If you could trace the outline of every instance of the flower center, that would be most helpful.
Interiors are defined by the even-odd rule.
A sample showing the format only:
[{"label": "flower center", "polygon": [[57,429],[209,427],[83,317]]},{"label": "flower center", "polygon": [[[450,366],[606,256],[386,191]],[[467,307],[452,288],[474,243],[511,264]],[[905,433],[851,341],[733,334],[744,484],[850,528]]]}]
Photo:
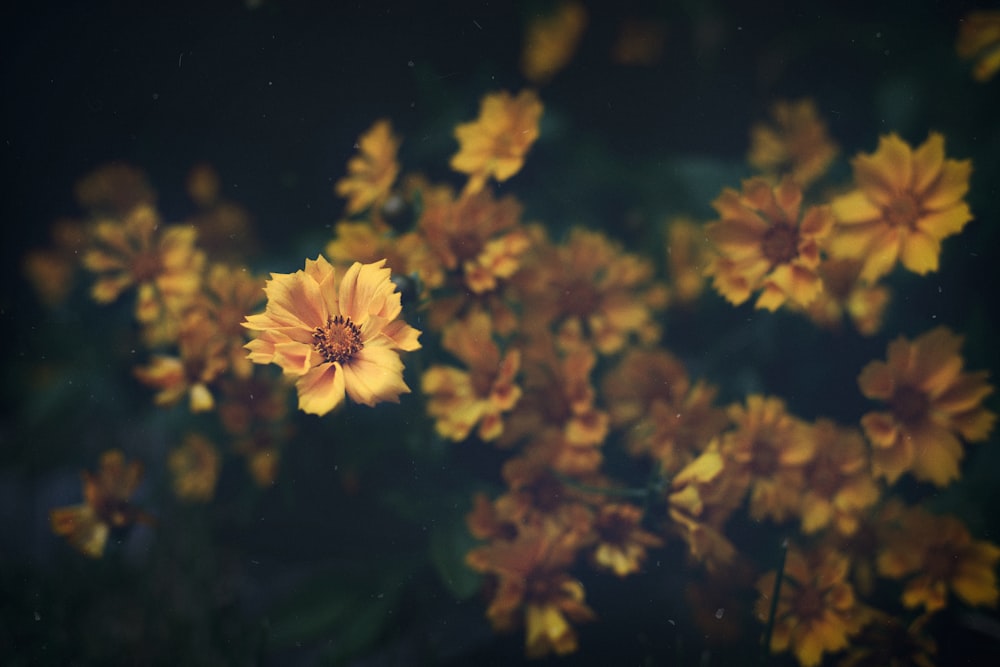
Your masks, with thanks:
[{"label": "flower center", "polygon": [[763,440],[759,440],[754,442],[751,449],[752,455],[751,467],[755,474],[763,478],[769,478],[780,468],[780,462],[778,453],[772,443]]},{"label": "flower center", "polygon": [[954,550],[948,548],[944,545],[936,545],[929,548],[924,559],[925,572],[932,578],[939,581],[945,581],[950,580],[953,576],[957,567],[957,559]]},{"label": "flower center", "polygon": [[908,193],[903,193],[892,200],[892,202],[885,207],[884,212],[885,217],[890,224],[896,227],[913,227],[919,215],[920,210],[918,205],[914,198]]},{"label": "flower center", "polygon": [[313,334],[313,346],[323,357],[328,362],[338,362],[342,363],[351,359],[364,346],[361,337],[361,329],[348,318],[338,315],[334,317],[328,317],[327,325],[316,328]]},{"label": "flower center", "polygon": [[795,614],[798,618],[803,620],[815,618],[823,611],[824,606],[824,602],[820,592],[810,587],[801,590],[795,601]]},{"label": "flower center", "polygon": [[765,257],[774,265],[789,263],[798,255],[798,234],[796,229],[787,223],[779,222],[770,227],[765,233],[762,242],[762,250]]},{"label": "flower center", "polygon": [[924,393],[911,386],[901,386],[894,393],[890,400],[891,410],[898,420],[905,424],[913,424],[925,416],[929,407],[929,400]]},{"label": "flower center", "polygon": [[131,260],[129,270],[134,280],[138,283],[143,283],[150,282],[163,272],[163,265],[159,254],[152,250],[138,252]]}]

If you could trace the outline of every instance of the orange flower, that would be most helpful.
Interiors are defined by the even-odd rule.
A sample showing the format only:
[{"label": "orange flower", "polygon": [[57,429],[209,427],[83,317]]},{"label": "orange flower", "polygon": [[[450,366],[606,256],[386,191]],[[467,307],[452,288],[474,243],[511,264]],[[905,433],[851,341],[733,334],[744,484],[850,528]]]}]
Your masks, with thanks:
[{"label": "orange flower", "polygon": [[1000,69],[1000,11],[994,10],[969,11],[960,21],[956,47],[957,55],[963,59],[976,61],[973,68],[973,76],[976,81],[984,82],[992,78]]},{"label": "orange flower", "polygon": [[252,362],[264,364],[276,363],[288,377],[296,377],[300,409],[311,414],[324,415],[342,402],[346,393],[353,401],[371,406],[384,401],[398,402],[399,394],[410,392],[402,377],[403,365],[397,352],[419,349],[419,331],[397,318],[401,311],[401,302],[384,261],[363,265],[357,262],[350,267],[337,286],[334,267],[320,254],[316,260],[306,260],[305,269],[292,274],[272,274],[265,287],[267,302],[264,313],[247,316],[243,326],[261,333],[247,345]]},{"label": "orange flower", "polygon": [[550,15],[533,17],[527,27],[521,57],[521,70],[527,79],[535,83],[545,83],[561,70],[571,61],[587,23],[587,11],[579,2],[562,2]]},{"label": "orange flower", "polygon": [[347,166],[348,175],[337,182],[335,186],[336,195],[348,198],[346,209],[347,215],[353,215],[373,207],[377,208],[387,200],[400,169],[397,159],[397,154],[400,142],[393,134],[390,122],[384,118],[375,122],[369,130],[361,135],[356,146],[360,153],[349,160]]},{"label": "orange flower", "polygon": [[778,398],[751,395],[746,398],[746,405],[734,404],[727,409],[735,428],[721,436],[720,452],[735,465],[739,476],[747,480],[750,492],[749,512],[752,518],[759,520],[770,517],[779,522],[798,513],[805,488],[805,467],[815,457],[816,441],[812,427],[787,412],[784,401]]},{"label": "orange flower", "polygon": [[838,224],[829,246],[832,256],[864,260],[861,279],[871,282],[890,272],[899,259],[905,268],[921,275],[937,270],[941,240],[959,232],[972,217],[968,204],[962,200],[967,191],[972,167],[969,160],[958,161],[944,158],[944,136],[932,132],[925,143],[914,150],[894,133],[881,137],[877,151],[871,155],[860,154],[852,160],[856,189],[833,200],[831,205]]},{"label": "orange flower", "polygon": [[[842,554],[829,550],[820,550],[804,554],[795,548],[789,548],[786,557],[784,576],[778,599],[770,650],[775,653],[791,650],[803,667],[814,667],[822,661],[823,654],[837,652],[849,646],[851,637],[860,631],[868,617],[868,612],[857,600],[851,586],[846,580],[849,569],[849,559]],[[760,595],[756,607],[756,617],[763,622],[768,622],[777,572],[771,571],[758,579],[757,588]]]},{"label": "orange flower", "polygon": [[192,226],[161,226],[159,216],[153,208],[143,205],[132,210],[123,221],[104,220],[97,223],[93,231],[94,247],[84,254],[83,263],[86,268],[100,274],[91,291],[94,299],[100,303],[111,303],[128,287],[137,286],[138,292],[135,315],[142,324],[151,324],[167,315],[177,314],[187,306],[200,287],[205,257],[195,246],[196,231]]},{"label": "orange flower", "polygon": [[594,528],[597,534],[597,542],[591,557],[594,563],[599,567],[609,569],[619,578],[639,571],[647,553],[647,549],[662,546],[662,540],[641,527],[643,512],[639,507],[626,504],[615,503],[600,506],[594,521]]},{"label": "orange flower", "polygon": [[72,546],[86,555],[97,558],[103,554],[109,535],[113,532],[122,532],[136,523],[151,523],[152,519],[132,504],[131,498],[139,485],[142,475],[142,466],[137,460],[126,464],[124,454],[118,450],[108,450],[101,455],[99,471],[95,475],[86,470],[82,472],[83,491],[85,502],[79,505],[53,509],[50,513],[51,526],[55,534],[66,537]]},{"label": "orange flower", "polygon": [[830,525],[843,535],[851,535],[858,530],[861,515],[878,501],[880,492],[871,474],[867,449],[861,434],[856,430],[839,427],[830,420],[821,419],[816,422],[814,430],[817,445],[815,458],[808,464],[805,471],[806,483],[800,508],[802,532],[807,534],[814,533]]},{"label": "orange flower", "polygon": [[220,458],[216,449],[208,439],[196,433],[191,433],[186,436],[182,445],[171,451],[168,457],[168,466],[173,476],[173,487],[175,493],[179,499],[203,502],[211,500],[214,494],[220,466]]},{"label": "orange flower", "polygon": [[909,508],[902,516],[879,553],[877,563],[880,574],[897,579],[909,577],[902,594],[902,602],[908,608],[923,606],[926,612],[935,612],[947,606],[949,591],[954,593],[966,604],[996,606],[1000,595],[997,586],[996,568],[1000,558],[1000,547],[988,541],[973,540],[966,526],[956,517],[934,515],[920,508]]},{"label": "orange flower", "polygon": [[523,621],[525,628],[525,648],[528,658],[542,657],[553,652],[559,655],[569,654],[577,650],[577,637],[570,622],[592,621],[595,613],[584,603],[584,590],[581,583],[566,573],[587,536],[576,523],[565,523],[551,515],[540,522],[521,526],[514,540],[499,540],[469,552],[466,559],[469,567],[496,578],[496,591],[486,613],[494,628],[500,631],[510,631]]},{"label": "orange flower", "polygon": [[450,164],[453,169],[470,175],[463,194],[470,195],[480,191],[491,176],[499,182],[505,181],[515,174],[522,168],[526,154],[539,135],[539,121],[544,108],[533,90],[526,89],[520,92],[516,98],[506,91],[486,95],[482,98],[479,118],[474,122],[457,125],[455,135],[460,144],[459,152],[452,157]]},{"label": "orange flower", "polygon": [[767,172],[786,173],[805,189],[826,171],[838,152],[837,145],[828,137],[826,124],[820,119],[814,102],[810,98],[792,102],[783,100],[775,103],[770,112],[775,125],[756,124],[751,130],[751,143],[748,160],[754,168]]},{"label": "orange flower", "polygon": [[773,311],[789,300],[799,306],[807,306],[822,290],[822,283],[817,271],[820,261],[820,242],[830,233],[834,221],[828,206],[812,206],[800,215],[802,189],[796,182],[787,177],[774,187],[761,177],[744,180],[742,193],[728,187],[712,204],[722,218],[707,225],[706,232],[720,254],[708,267],[707,274],[712,276],[718,292],[734,305],[743,304],[755,291],[761,291],[755,306]]},{"label": "orange flower", "polygon": [[963,360],[959,352],[963,339],[945,327],[937,327],[911,342],[902,336],[889,344],[887,361],[872,361],[861,371],[858,381],[861,392],[868,398],[887,402],[889,410],[867,413],[860,421],[873,448],[873,471],[893,484],[903,472],[911,471],[917,479],[943,486],[959,477],[959,463],[963,456],[961,438],[973,442],[986,440],[996,419],[996,414],[982,406],[983,399],[993,391],[985,371],[973,373],[962,372]]},{"label": "orange flower", "polygon": [[464,440],[478,423],[478,436],[484,440],[494,440],[502,434],[504,426],[501,415],[514,407],[521,395],[521,390],[514,381],[520,366],[520,351],[511,349],[504,355],[494,340],[489,316],[480,312],[471,315],[464,321],[455,322],[446,328],[442,340],[443,347],[453,354],[467,366],[468,371],[440,365],[431,366],[424,374],[422,380],[422,392],[428,396],[427,411],[435,420],[438,433],[454,441]]}]

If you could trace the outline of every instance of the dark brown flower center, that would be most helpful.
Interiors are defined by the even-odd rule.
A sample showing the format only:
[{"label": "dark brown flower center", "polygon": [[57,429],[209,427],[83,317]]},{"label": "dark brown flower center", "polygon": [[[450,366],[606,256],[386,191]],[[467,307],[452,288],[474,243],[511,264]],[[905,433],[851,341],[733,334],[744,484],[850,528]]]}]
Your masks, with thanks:
[{"label": "dark brown flower center", "polygon": [[927,574],[933,579],[939,581],[947,581],[951,579],[957,566],[957,560],[956,555],[953,549],[948,548],[944,545],[936,545],[929,548],[924,559],[924,568]]},{"label": "dark brown flower center", "polygon": [[798,232],[791,224],[780,222],[773,225],[765,232],[762,242],[762,250],[765,257],[774,265],[788,263],[798,255]]},{"label": "dark brown flower center", "polygon": [[896,418],[904,424],[912,424],[921,420],[927,413],[929,406],[929,401],[925,393],[913,387],[904,385],[896,389],[890,400],[891,409]]},{"label": "dark brown flower center", "polygon": [[814,588],[809,587],[801,590],[795,600],[795,615],[800,619],[805,620],[817,617],[820,615],[824,607],[823,599],[819,592]]},{"label": "dark brown flower center", "polygon": [[886,219],[892,226],[913,228],[920,213],[920,207],[914,198],[909,193],[903,193],[896,197],[885,207],[883,212]]},{"label": "dark brown flower center", "polygon": [[771,477],[778,469],[780,464],[778,453],[773,443],[762,440],[753,442],[752,450],[752,457],[751,465],[754,472],[757,476],[765,478]]},{"label": "dark brown flower center", "polygon": [[130,272],[134,280],[138,283],[144,283],[149,282],[162,273],[163,265],[160,256],[155,250],[148,250],[137,253],[132,259],[130,265]]},{"label": "dark brown flower center", "polygon": [[338,315],[334,317],[328,317],[327,324],[316,328],[313,334],[314,347],[323,357],[328,362],[338,362],[342,363],[349,360],[363,348],[360,328],[348,318]]}]

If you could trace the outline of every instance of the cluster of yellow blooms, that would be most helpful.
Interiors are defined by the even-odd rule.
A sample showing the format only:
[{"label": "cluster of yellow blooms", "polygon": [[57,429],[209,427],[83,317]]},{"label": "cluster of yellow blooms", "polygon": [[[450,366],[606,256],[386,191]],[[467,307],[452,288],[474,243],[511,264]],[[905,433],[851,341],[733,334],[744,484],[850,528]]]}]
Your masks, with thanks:
[{"label": "cluster of yellow blooms", "polygon": [[[946,157],[944,136],[933,132],[915,148],[893,133],[880,138],[876,151],[853,158],[853,181],[830,198],[817,198],[812,188],[839,153],[811,101],[779,102],[771,123],[753,129],[749,161],[760,172],[712,201],[717,218],[705,224],[678,219],[663,230],[670,249],[667,277],[657,276],[652,259],[630,252],[601,232],[576,227],[562,239],[525,220],[514,196],[497,197],[493,187],[517,174],[538,135],[543,106],[536,90],[486,94],[477,119],[454,129],[459,148],[449,164],[468,179],[461,190],[401,170],[396,154],[402,142],[384,119],[365,132],[335,191],[347,200],[346,215],[322,253],[294,273],[274,273],[266,280],[211,254],[196,240],[213,216],[185,225],[163,225],[141,178],[133,172],[105,173],[87,201],[95,221],[59,232],[55,249],[33,258],[28,266],[49,297],[58,299],[77,248],[94,278],[92,297],[103,304],[134,291],[136,319],[152,354],[134,373],[163,406],[187,399],[192,411],[215,411],[260,483],[272,481],[287,422],[282,396],[294,386],[300,411],[323,416],[350,401],[371,406],[408,394],[401,352],[428,354],[418,385],[438,437],[457,442],[477,440],[505,450],[502,494],[475,496],[467,527],[481,542],[465,559],[489,584],[488,619],[499,632],[523,627],[527,655],[567,654],[579,645],[574,625],[595,619],[575,569],[581,561],[622,578],[641,570],[650,552],[675,539],[685,544],[691,566],[727,585],[758,590],[757,618],[768,625],[771,651],[790,651],[804,667],[852,647],[842,664],[856,664],[890,638],[891,615],[865,601],[875,575],[900,582],[902,607],[931,615],[957,599],[968,605],[997,605],[1000,546],[974,538],[961,520],[903,504],[891,491],[903,475],[943,488],[959,479],[966,444],[987,440],[997,416],[982,404],[992,390],[985,373],[965,370],[961,336],[943,326],[889,343],[886,357],[859,369],[858,389],[879,405],[852,424],[796,416],[778,396],[752,394],[728,406],[716,403],[717,387],[694,377],[661,342],[663,314],[700,296],[707,281],[730,303],[794,311],[825,327],[849,322],[864,335],[877,333],[890,292],[880,282],[899,266],[920,275],[937,270],[942,241],[973,218],[965,200],[972,164]],[[130,503],[141,469],[109,451],[96,475],[84,473],[85,505],[52,510],[52,527],[88,555],[99,556],[110,530],[147,518]],[[742,513],[757,522],[798,526],[782,569],[767,572],[748,562],[726,532],[731,518]],[[204,437],[192,433],[169,459],[179,496],[210,499],[220,455]],[[604,448],[611,441],[648,466],[654,479],[647,489],[627,488],[604,469]],[[426,332],[410,327],[394,276],[411,281]],[[934,652],[922,618],[898,631],[911,638],[918,663]],[[536,79],[548,78],[561,62],[555,55],[529,63]],[[222,210],[211,187],[199,181],[207,206]],[[568,9],[569,32],[577,36],[585,20]],[[412,227],[393,222],[401,209],[415,211]],[[253,363],[281,367],[282,377],[254,371]],[[753,572],[749,581],[731,582],[728,572]],[[661,517],[635,498],[663,503]]]}]

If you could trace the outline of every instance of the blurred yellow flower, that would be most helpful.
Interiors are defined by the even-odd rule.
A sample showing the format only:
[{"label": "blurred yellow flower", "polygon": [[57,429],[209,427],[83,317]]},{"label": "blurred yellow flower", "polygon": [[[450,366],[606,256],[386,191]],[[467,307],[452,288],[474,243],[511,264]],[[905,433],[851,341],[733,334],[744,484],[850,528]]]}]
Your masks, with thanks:
[{"label": "blurred yellow flower", "polygon": [[820,244],[833,228],[834,220],[828,206],[812,206],[801,213],[802,193],[801,186],[787,176],[774,188],[764,178],[756,177],[745,181],[741,192],[727,187],[712,204],[721,218],[706,225],[706,233],[720,254],[711,263],[706,271],[718,292],[734,305],[742,305],[754,292],[761,291],[755,306],[774,311],[787,301],[805,307],[820,294],[823,285],[818,273],[820,261]]},{"label": "blurred yellow flower", "polygon": [[[849,569],[849,559],[836,551],[822,549],[804,554],[792,546],[787,552],[783,579],[778,598],[770,650],[775,653],[791,650],[802,667],[814,667],[820,664],[825,653],[834,653],[849,647],[852,637],[860,631],[868,617],[868,612],[858,601],[851,586],[846,580]],[[762,623],[768,621],[777,573],[771,570],[757,581],[757,589],[760,595],[756,607],[756,616]]]},{"label": "blurred yellow flower", "polygon": [[713,251],[705,236],[704,226],[686,217],[676,217],[668,222],[666,230],[667,235],[666,250],[667,267],[674,301],[680,304],[689,304],[694,301],[702,294],[705,284],[705,272],[713,256]]},{"label": "blurred yellow flower", "polygon": [[968,189],[972,166],[970,160],[945,159],[943,134],[932,132],[923,144],[914,149],[894,133],[882,136],[875,154],[858,154],[852,161],[856,189],[834,199],[831,205],[838,224],[829,244],[829,252],[835,257],[863,260],[862,279],[871,283],[890,272],[899,260],[909,270],[921,275],[937,270],[942,239],[959,232],[973,218],[968,205],[963,199]]},{"label": "blurred yellow flower", "polygon": [[908,608],[923,607],[926,612],[935,612],[947,606],[949,593],[952,592],[966,604],[996,607],[1000,593],[997,587],[996,567],[1000,559],[1000,547],[988,541],[974,540],[965,525],[956,517],[935,515],[917,506],[906,510],[889,536],[879,553],[877,563],[880,574],[896,579],[906,579],[901,601]]},{"label": "blurred yellow flower", "polygon": [[594,521],[594,529],[598,535],[590,558],[598,567],[610,570],[619,578],[639,571],[647,555],[647,549],[662,546],[662,539],[643,529],[641,525],[643,514],[642,509],[633,505],[618,503],[602,505],[597,511]]},{"label": "blurred yellow flower", "polygon": [[177,497],[183,500],[206,502],[213,498],[220,467],[220,457],[214,445],[205,437],[196,433],[188,433],[181,445],[169,452],[167,464],[172,474],[173,488]]},{"label": "blurred yellow flower", "polygon": [[911,341],[901,336],[889,344],[886,361],[871,361],[859,374],[858,383],[862,393],[868,398],[886,402],[889,410],[866,413],[860,421],[873,448],[873,471],[893,483],[905,472],[912,472],[917,479],[944,486],[960,477],[959,463],[964,453],[960,437],[971,442],[987,440],[997,416],[981,404],[994,389],[987,381],[987,372],[962,372],[964,362],[959,352],[963,338],[944,327],[938,327]]},{"label": "blurred yellow flower", "polygon": [[400,140],[393,134],[390,122],[384,118],[374,123],[370,129],[360,136],[356,145],[359,153],[348,161],[347,168],[348,175],[335,183],[335,191],[337,195],[347,198],[346,211],[348,215],[353,215],[371,208],[377,208],[388,199],[400,170],[397,156]]},{"label": "blurred yellow flower", "polygon": [[485,95],[481,101],[480,114],[476,121],[458,125],[455,129],[455,135],[460,145],[459,151],[451,158],[450,165],[456,171],[470,175],[464,191],[465,195],[474,194],[483,188],[488,178],[492,177],[499,182],[505,181],[518,172],[522,167],[527,153],[539,135],[539,122],[544,108],[533,90],[524,89],[515,97],[506,91]]},{"label": "blurred yellow flower", "polygon": [[296,378],[300,409],[311,414],[324,415],[341,403],[346,393],[353,401],[371,406],[384,401],[398,402],[400,394],[410,392],[402,377],[403,365],[398,352],[419,349],[419,331],[397,318],[401,311],[401,300],[383,260],[369,264],[354,263],[337,285],[334,267],[320,254],[316,260],[306,260],[305,269],[292,274],[272,274],[265,287],[267,302],[264,313],[247,316],[243,326],[261,333],[246,345],[252,361],[262,364],[274,363],[281,367],[285,375]]},{"label": "blurred yellow flower", "polygon": [[984,82],[992,78],[1000,69],[1000,10],[981,10],[968,12],[960,21],[956,46],[956,52],[960,58],[975,61],[973,68],[973,76],[977,81]]},{"label": "blurred yellow flower", "polygon": [[814,102],[810,98],[794,101],[781,100],[774,103],[771,110],[773,125],[757,124],[751,128],[751,144],[747,159],[754,168],[770,174],[787,174],[805,189],[826,172],[838,152],[838,148],[828,135],[825,122],[820,118]]},{"label": "blurred yellow flower", "polygon": [[533,83],[541,84],[548,81],[571,61],[586,26],[588,17],[586,9],[580,2],[567,1],[560,3],[551,14],[533,16],[526,27],[521,57],[521,69],[525,77]]},{"label": "blurred yellow flower", "polygon": [[820,261],[819,274],[823,282],[823,291],[804,309],[807,315],[817,326],[837,330],[843,326],[844,320],[848,319],[859,333],[866,336],[874,335],[881,327],[885,310],[889,302],[891,293],[888,287],[877,283],[870,283],[860,280],[862,261],[855,259],[840,259],[828,257]]},{"label": "blurred yellow flower", "polygon": [[109,536],[114,531],[122,531],[137,523],[153,523],[152,518],[136,507],[131,500],[140,483],[143,472],[142,465],[136,461],[126,462],[124,454],[118,450],[108,450],[102,454],[97,473],[82,471],[84,503],[74,506],[51,509],[50,520],[53,532],[66,538],[72,546],[84,554],[96,558],[102,557]]}]

